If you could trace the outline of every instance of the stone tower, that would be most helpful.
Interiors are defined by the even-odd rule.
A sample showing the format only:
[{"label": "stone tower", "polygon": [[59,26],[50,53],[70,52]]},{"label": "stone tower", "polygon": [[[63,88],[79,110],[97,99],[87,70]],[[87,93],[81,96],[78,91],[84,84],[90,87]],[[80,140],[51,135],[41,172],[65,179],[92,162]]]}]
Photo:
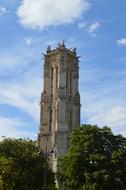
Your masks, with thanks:
[{"label": "stone tower", "polygon": [[58,158],[66,153],[68,149],[68,137],[72,129],[80,125],[80,96],[78,87],[79,71],[78,62],[78,58],[76,54],[76,49],[69,49],[65,47],[64,41],[59,44],[57,48],[52,50],[50,46],[48,46],[46,54],[43,56],[45,57],[44,62],[44,88],[41,97],[40,108],[41,106],[40,121],[40,130],[38,139],[40,148],[44,153],[48,153],[51,166],[55,172],[57,171],[58,165]]}]

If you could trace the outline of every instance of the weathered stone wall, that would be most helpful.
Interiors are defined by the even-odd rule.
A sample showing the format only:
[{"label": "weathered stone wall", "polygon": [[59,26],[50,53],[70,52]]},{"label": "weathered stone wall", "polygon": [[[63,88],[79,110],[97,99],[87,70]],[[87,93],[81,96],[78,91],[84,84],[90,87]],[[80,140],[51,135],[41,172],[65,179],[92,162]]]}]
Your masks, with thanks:
[{"label": "weathered stone wall", "polygon": [[80,97],[78,88],[79,70],[78,63],[78,59],[76,55],[76,50],[70,50],[65,47],[64,43],[60,43],[57,49],[52,50],[48,46],[47,53],[45,56],[44,69],[44,87],[43,92],[41,98],[40,106],[41,110],[40,117],[40,124],[39,141],[40,149],[46,153],[52,152],[50,160],[53,171],[57,171],[58,158],[66,153],[68,149],[68,137],[70,133],[73,128],[79,126],[80,122]]}]

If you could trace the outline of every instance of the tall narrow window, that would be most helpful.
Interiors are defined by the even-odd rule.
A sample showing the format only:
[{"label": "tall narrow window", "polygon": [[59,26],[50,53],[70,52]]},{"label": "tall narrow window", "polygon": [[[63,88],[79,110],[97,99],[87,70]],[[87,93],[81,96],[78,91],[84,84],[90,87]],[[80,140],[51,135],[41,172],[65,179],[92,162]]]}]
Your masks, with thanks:
[{"label": "tall narrow window", "polygon": [[51,96],[53,96],[53,68],[52,66],[51,75]]},{"label": "tall narrow window", "polygon": [[52,110],[50,110],[50,126],[49,130],[51,131],[52,127]]},{"label": "tall narrow window", "polygon": [[70,131],[72,128],[72,114],[70,110],[69,114],[70,112],[70,119],[69,117],[70,121]]},{"label": "tall narrow window", "polygon": [[62,61],[63,63],[65,59],[63,55],[62,57]]},{"label": "tall narrow window", "polygon": [[72,95],[72,74],[70,72],[70,98]]},{"label": "tall narrow window", "polygon": [[69,76],[68,71],[67,69],[66,74],[66,88],[68,92],[68,74]]},{"label": "tall narrow window", "polygon": [[58,65],[56,68],[56,89],[58,89]]}]

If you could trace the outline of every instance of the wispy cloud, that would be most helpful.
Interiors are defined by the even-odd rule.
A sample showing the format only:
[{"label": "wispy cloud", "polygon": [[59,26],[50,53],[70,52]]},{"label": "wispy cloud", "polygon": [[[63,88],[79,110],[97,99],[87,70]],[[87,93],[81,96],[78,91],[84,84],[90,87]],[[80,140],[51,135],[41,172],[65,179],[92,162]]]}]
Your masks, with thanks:
[{"label": "wispy cloud", "polygon": [[109,125],[115,133],[119,133],[119,132],[124,135],[126,135],[126,131],[125,127],[126,123],[126,105],[125,98],[126,94],[125,89],[125,82],[126,84],[125,76],[121,74],[121,71],[116,71],[110,80],[108,80],[110,77],[111,73],[108,72],[110,71],[101,70],[97,68],[93,69],[89,68],[88,69],[84,69],[80,74],[80,84],[84,85],[80,85],[81,89],[81,103],[82,105],[81,110],[82,122],[84,122],[92,124],[97,124],[100,126]]},{"label": "wispy cloud", "polygon": [[122,38],[118,40],[117,41],[118,46],[119,45],[126,46],[126,38]]},{"label": "wispy cloud", "polygon": [[85,28],[86,28],[87,24],[86,22],[82,22],[78,23],[78,28],[82,29]]},{"label": "wispy cloud", "polygon": [[[4,75],[6,76],[15,74],[15,75],[20,73],[26,71],[27,68],[33,68],[35,65],[37,68],[36,59],[39,64],[40,62],[41,56],[41,52],[45,47],[45,41],[49,40],[47,39],[49,38],[42,38],[44,37],[38,38],[27,37],[20,40],[15,44],[10,48],[11,47],[4,49],[0,49],[0,77]],[[32,42],[32,47],[31,45]]]},{"label": "wispy cloud", "polygon": [[7,13],[7,11],[6,7],[0,5],[0,15],[5,15],[3,14]]},{"label": "wispy cloud", "polygon": [[109,124],[110,124],[110,126],[114,127],[115,129],[117,125],[118,127],[122,126],[126,126],[126,106],[117,106],[112,109],[110,111],[105,117],[105,122]]},{"label": "wispy cloud", "polygon": [[61,1],[57,0],[53,1],[51,0],[45,1],[47,0],[40,0],[36,1],[32,0],[23,0],[17,11],[17,15],[19,16],[20,22],[23,26],[31,28],[40,28],[42,29],[48,26],[52,26],[67,23],[71,23],[82,15],[82,13],[88,10],[90,6],[90,4],[88,0],[64,0]]},{"label": "wispy cloud", "polygon": [[98,21],[96,22],[95,22],[91,24],[87,22],[79,22],[78,24],[78,28],[81,29],[85,29],[85,31],[86,31],[92,36],[96,36],[96,33],[99,28],[101,25]]},{"label": "wispy cloud", "polygon": [[88,32],[91,34],[95,34],[95,33],[101,25],[99,22],[95,22],[88,27]]},{"label": "wispy cloud", "polygon": [[4,54],[6,55],[1,55],[0,58],[0,71],[2,74],[5,70],[6,73],[8,70],[12,71],[14,69],[18,67],[19,68],[25,65],[26,64],[28,64],[28,62],[26,62],[26,59],[20,55]]},{"label": "wispy cloud", "polygon": [[[0,103],[1,107],[8,106],[10,110],[17,110],[22,114],[22,119],[20,119],[21,116],[15,111],[13,111],[6,116],[6,112],[0,112],[3,114],[0,118],[0,132],[1,136],[14,137],[28,137],[36,139],[36,135],[38,131],[34,132],[39,124],[40,109],[39,105],[43,82],[42,79],[42,64],[40,59],[41,55],[40,43],[44,44],[44,40],[39,38],[36,39],[30,38],[33,44],[32,46],[26,44],[26,39],[30,39],[29,38],[25,38],[17,42],[17,44],[12,46],[11,49],[6,48],[6,50],[2,49],[0,53]],[[33,130],[33,124],[35,128]],[[42,48],[45,46],[43,44]],[[30,125],[29,123],[30,120]]]},{"label": "wispy cloud", "polygon": [[0,82],[0,103],[7,105],[10,105],[19,108],[19,109],[24,111],[28,114],[32,116],[36,121],[39,121],[39,106],[40,94],[42,90],[42,78],[39,73],[39,71],[35,70],[35,68],[32,69],[34,70],[30,70],[23,75],[22,74],[22,79],[20,79],[16,81],[9,81],[5,83],[4,82]]},{"label": "wispy cloud", "polygon": [[101,105],[100,106],[100,107],[98,103],[97,105],[99,108],[101,107],[102,109],[102,111],[101,111],[97,109],[97,112],[93,115],[91,116],[89,120],[90,120],[90,123],[95,124],[99,124],[99,126],[106,126],[106,125],[112,128],[113,132],[117,133],[117,134],[119,133],[126,136],[126,127],[125,129],[126,123],[126,104],[124,105],[120,105],[120,102],[116,103],[116,101],[112,103],[112,101],[108,100],[108,101],[110,104],[110,106],[106,105],[106,108],[103,107],[105,106],[103,103],[102,108]]},{"label": "wispy cloud", "polygon": [[32,43],[32,39],[31,38],[27,38],[25,39],[26,45],[31,45]]},{"label": "wispy cloud", "polygon": [[[41,57],[41,51],[39,48],[39,44],[36,50],[36,43],[39,43],[34,40],[33,39],[34,44],[33,46],[34,48],[25,45],[25,38],[24,41],[22,40],[24,44],[19,43],[12,49],[7,51],[2,50],[0,58],[0,104],[7,105],[18,108],[20,110],[24,111],[25,113],[30,115],[35,121],[39,122],[39,106],[40,96],[42,89],[43,82],[42,81],[42,64],[40,59]],[[37,60],[38,64],[36,64],[36,60]]]},{"label": "wispy cloud", "polygon": [[[8,137],[6,138],[10,137],[15,138],[15,137],[18,138],[28,138],[30,136],[35,139],[36,135],[35,133],[31,132],[29,131],[31,130],[27,130],[29,126],[27,126],[29,125],[20,119],[18,118],[12,118],[0,116],[0,139],[1,141],[2,137]],[[24,128],[24,129],[21,128],[25,127]]]}]

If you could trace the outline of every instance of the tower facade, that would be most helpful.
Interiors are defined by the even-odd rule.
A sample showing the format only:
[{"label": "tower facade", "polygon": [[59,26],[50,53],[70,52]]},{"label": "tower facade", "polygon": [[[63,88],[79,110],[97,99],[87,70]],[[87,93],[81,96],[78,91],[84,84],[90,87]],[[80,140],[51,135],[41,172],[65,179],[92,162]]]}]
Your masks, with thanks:
[{"label": "tower facade", "polygon": [[43,91],[41,95],[40,108],[41,109],[40,116],[40,125],[39,138],[38,138],[40,149],[45,153],[49,155],[50,164],[54,171],[57,171],[58,165],[58,158],[66,153],[68,149],[69,144],[68,137],[72,129],[80,125],[80,97],[78,85],[79,74],[78,59],[75,48],[72,50],[66,48],[64,42],[61,42],[56,49],[51,50],[51,46],[48,46],[46,54],[44,56],[44,84]]}]

